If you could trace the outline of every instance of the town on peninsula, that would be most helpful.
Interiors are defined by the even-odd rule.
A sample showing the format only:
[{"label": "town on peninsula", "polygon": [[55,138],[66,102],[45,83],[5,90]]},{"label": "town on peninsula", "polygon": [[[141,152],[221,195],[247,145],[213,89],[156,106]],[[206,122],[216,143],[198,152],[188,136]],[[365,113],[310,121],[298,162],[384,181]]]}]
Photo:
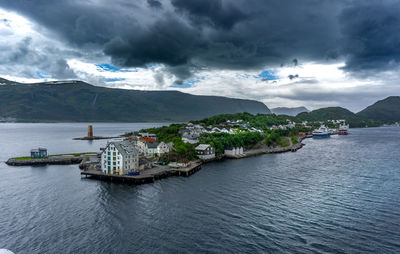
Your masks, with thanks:
[{"label": "town on peninsula", "polygon": [[295,117],[285,115],[265,114],[235,113],[237,114],[223,114],[186,123],[175,123],[165,126],[124,133],[118,137],[102,137],[93,135],[93,127],[89,124],[87,137],[73,139],[78,140],[109,139],[105,147],[100,148],[99,152],[52,155],[48,155],[45,148],[31,149],[31,157],[22,157],[10,158],[6,163],[13,166],[18,166],[52,164],[79,164],[82,176],[103,180],[133,183],[146,183],[170,176],[188,176],[201,169],[201,164],[213,161],[227,159],[239,159],[262,154],[289,152],[295,152],[303,146],[302,139],[312,137],[328,137],[335,134],[347,135],[349,126],[344,119],[334,119],[323,121],[302,121]]}]

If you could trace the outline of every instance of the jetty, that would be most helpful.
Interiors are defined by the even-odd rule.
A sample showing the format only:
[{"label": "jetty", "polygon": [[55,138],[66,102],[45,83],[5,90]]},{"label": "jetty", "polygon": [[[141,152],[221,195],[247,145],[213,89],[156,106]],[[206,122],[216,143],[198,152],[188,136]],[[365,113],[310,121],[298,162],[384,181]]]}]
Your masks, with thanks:
[{"label": "jetty", "polygon": [[10,166],[24,166],[47,165],[62,165],[81,164],[90,162],[98,160],[96,153],[77,153],[75,154],[70,154],[50,155],[47,157],[41,158],[21,157],[17,157],[8,159],[5,163]]},{"label": "jetty", "polygon": [[200,170],[202,165],[202,161],[197,161],[192,163],[187,167],[175,168],[168,166],[157,166],[153,168],[141,171],[140,175],[123,175],[105,174],[101,171],[92,169],[86,170],[81,171],[81,176],[107,181],[129,183],[136,184],[153,183],[154,181],[172,176],[189,176]]},{"label": "jetty", "polygon": [[6,161],[6,164],[12,166],[24,166],[45,165],[61,165],[78,164],[82,162],[83,158],[81,157],[70,157],[61,156],[57,157],[52,157],[37,159],[25,159],[11,158]]}]

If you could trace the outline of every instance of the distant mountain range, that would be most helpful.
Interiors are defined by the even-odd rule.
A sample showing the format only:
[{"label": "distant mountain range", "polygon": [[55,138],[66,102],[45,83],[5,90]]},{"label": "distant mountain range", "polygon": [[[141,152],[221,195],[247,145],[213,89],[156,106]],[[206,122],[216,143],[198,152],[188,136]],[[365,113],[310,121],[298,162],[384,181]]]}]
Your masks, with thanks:
[{"label": "distant mountain range", "polygon": [[0,78],[0,121],[7,121],[7,118],[22,122],[147,122],[185,121],[201,119],[220,114],[247,112],[253,114],[268,114],[272,112],[279,115],[283,114],[297,117],[302,120],[315,121],[322,121],[332,119],[345,119],[353,127],[378,125],[384,123],[400,122],[400,96],[392,96],[377,102],[356,114],[344,108],[338,107],[321,108],[310,112],[304,107],[291,108],[283,107],[275,108],[270,111],[266,105],[258,101],[238,99],[216,96],[201,96],[188,94],[176,91],[144,91],[108,88],[91,85],[81,81],[62,81],[26,84],[15,82]]},{"label": "distant mountain range", "polygon": [[14,82],[4,79],[0,79],[0,118],[14,118],[18,121],[27,122],[53,122],[57,121],[102,122],[118,121],[123,122],[147,122],[184,121],[200,119],[219,114],[245,112],[256,114],[268,114],[271,112],[266,105],[258,101],[238,99],[216,96],[198,96],[175,91],[144,91],[108,88],[95,86],[79,81],[63,81],[29,84],[25,84]]},{"label": "distant mountain range", "polygon": [[276,107],[278,108],[274,108],[270,109],[272,113],[276,114],[277,115],[284,115],[295,116],[299,114],[300,113],[305,112],[309,112],[309,110],[305,107],[292,107],[294,108],[286,107]]},{"label": "distant mountain range", "polygon": [[379,125],[385,123],[389,123],[400,122],[400,96],[392,96],[385,99],[379,101],[361,111],[356,114],[344,108],[340,107],[330,107],[318,109],[307,113],[304,112],[297,115],[297,117],[303,120],[314,121],[322,121],[332,119],[345,119],[353,127],[359,127],[367,125],[370,126],[374,126]]}]

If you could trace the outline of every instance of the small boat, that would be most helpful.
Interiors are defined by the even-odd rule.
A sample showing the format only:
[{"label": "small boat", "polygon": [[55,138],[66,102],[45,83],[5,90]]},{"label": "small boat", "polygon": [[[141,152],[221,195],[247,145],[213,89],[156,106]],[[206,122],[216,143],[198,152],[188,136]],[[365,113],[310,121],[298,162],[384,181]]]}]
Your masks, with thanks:
[{"label": "small boat", "polygon": [[349,125],[342,124],[344,125],[340,125],[338,131],[338,135],[348,135]]},{"label": "small boat", "polygon": [[336,129],[329,129],[329,131],[330,135],[334,135],[338,134],[338,130]]},{"label": "small boat", "polygon": [[321,125],[319,128],[319,129],[314,130],[312,133],[312,137],[330,137],[331,134],[329,130],[325,125]]}]

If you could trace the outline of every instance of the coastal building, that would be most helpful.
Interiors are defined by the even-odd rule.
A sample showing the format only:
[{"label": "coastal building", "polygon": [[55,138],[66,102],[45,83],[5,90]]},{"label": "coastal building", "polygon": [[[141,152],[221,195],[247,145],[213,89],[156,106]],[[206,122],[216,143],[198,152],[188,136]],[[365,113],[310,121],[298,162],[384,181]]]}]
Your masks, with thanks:
[{"label": "coastal building", "polygon": [[139,169],[141,170],[150,169],[152,166],[151,162],[149,160],[142,158],[140,158],[139,161]]},{"label": "coastal building", "polygon": [[225,157],[226,156],[231,157],[235,157],[240,156],[244,154],[243,147],[229,147],[224,150]]},{"label": "coastal building", "polygon": [[151,138],[156,140],[157,142],[157,138],[156,134],[150,133],[138,133],[137,135],[140,139],[141,137],[144,138]]},{"label": "coastal building", "polygon": [[175,168],[184,168],[190,166],[190,161],[186,159],[184,159],[180,162],[171,162],[167,165],[170,167]]},{"label": "coastal building", "polygon": [[182,140],[184,143],[195,144],[199,142],[200,135],[196,133],[189,133],[185,132],[182,136]]},{"label": "coastal building", "polygon": [[153,157],[157,152],[158,143],[156,139],[152,137],[140,137],[136,144],[139,151],[143,156],[149,157]]},{"label": "coastal building", "polygon": [[157,147],[157,151],[158,155],[163,155],[161,154],[169,153],[173,148],[173,143],[171,142],[167,143],[163,142],[160,142]]},{"label": "coastal building", "polygon": [[121,175],[126,174],[139,170],[139,152],[131,142],[127,141],[123,141],[119,142],[112,142],[108,143],[106,147],[103,151],[101,157],[101,168],[104,174],[117,174]]},{"label": "coastal building", "polygon": [[36,159],[40,158],[44,158],[48,157],[47,150],[46,148],[40,148],[36,149],[32,149],[31,152],[31,158]]},{"label": "coastal building", "polygon": [[200,159],[206,160],[215,158],[215,148],[208,144],[200,144],[195,148],[197,155]]}]

